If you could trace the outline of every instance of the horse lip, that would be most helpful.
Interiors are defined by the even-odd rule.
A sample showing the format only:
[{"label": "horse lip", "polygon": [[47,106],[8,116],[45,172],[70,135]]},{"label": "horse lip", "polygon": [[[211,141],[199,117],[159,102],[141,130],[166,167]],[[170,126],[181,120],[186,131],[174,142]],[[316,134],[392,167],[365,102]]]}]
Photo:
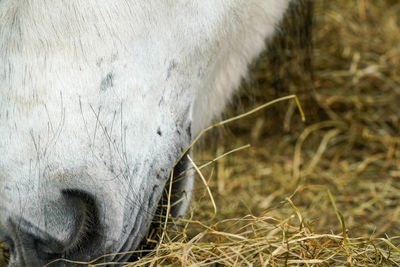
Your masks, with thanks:
[{"label": "horse lip", "polygon": [[3,239],[7,239],[8,235],[7,235],[5,230],[1,223],[0,224],[0,243]]},{"label": "horse lip", "polygon": [[13,244],[12,240],[10,236],[5,233],[7,232],[3,229],[2,228],[1,223],[0,226],[0,243],[2,243],[6,244],[7,247],[12,250],[13,248]]},{"label": "horse lip", "polygon": [[57,238],[52,236],[33,224],[22,218],[19,218],[15,221],[18,223],[12,223],[16,229],[18,227],[18,231],[27,237],[30,237],[31,240],[34,244],[36,246],[41,245],[39,246],[47,248],[48,251],[51,246],[51,251],[56,253],[62,250],[64,246],[62,241],[58,240]]},{"label": "horse lip", "polygon": [[[21,249],[23,246],[34,247],[38,257],[42,260],[54,260],[58,258],[72,257],[76,260],[85,258],[87,260],[87,255],[83,255],[78,249],[86,247],[94,252],[102,242],[101,237],[98,233],[101,226],[98,218],[96,201],[85,193],[78,191],[68,190],[68,192],[62,192],[64,196],[65,201],[61,201],[62,207],[60,211],[69,212],[67,217],[57,217],[51,214],[47,226],[42,227],[21,216],[9,218],[6,224],[9,231],[5,231],[0,228],[0,241],[6,241],[10,248],[14,247]],[[64,229],[57,231],[63,223],[64,223]],[[22,253],[12,250],[11,253]],[[4,233],[11,233],[10,237]]]}]

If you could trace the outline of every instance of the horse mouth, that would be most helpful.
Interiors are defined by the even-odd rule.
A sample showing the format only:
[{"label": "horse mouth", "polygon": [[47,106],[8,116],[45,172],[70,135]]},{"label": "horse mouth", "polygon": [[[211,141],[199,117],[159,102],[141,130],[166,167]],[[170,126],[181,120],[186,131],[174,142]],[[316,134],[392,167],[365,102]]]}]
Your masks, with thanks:
[{"label": "horse mouth", "polygon": [[[75,261],[85,261],[92,260],[94,256],[102,256],[101,251],[106,251],[105,244],[106,243],[103,223],[100,219],[100,205],[99,200],[92,195],[79,189],[68,189],[61,192],[63,201],[75,209],[78,217],[75,225],[71,231],[71,235],[68,239],[60,240],[56,236],[52,236],[42,230],[37,229],[28,222],[22,224],[19,232],[29,237],[30,242],[39,261],[45,263],[54,262],[48,266],[58,266],[58,264],[64,264],[64,259]],[[107,256],[101,257],[100,261],[106,260],[125,261],[133,262],[153,250],[158,243],[166,222],[165,217],[168,209],[170,216],[175,217],[176,211],[179,207],[180,199],[185,194],[182,190],[182,184],[185,179],[188,162],[187,156],[183,156],[179,163],[176,165],[173,171],[174,175],[172,179],[172,192],[168,193],[170,181],[167,181],[161,197],[151,196],[159,200],[152,222],[147,228],[147,233],[138,247],[132,248],[124,247],[127,251],[134,249],[144,252],[130,254],[130,256],[126,256],[118,255],[120,251],[109,251],[115,256]],[[7,266],[13,262],[13,257],[21,253],[7,237],[3,236],[0,227],[0,262],[0,266]],[[138,218],[137,223],[144,225],[146,222],[145,218]],[[170,206],[168,207],[167,202],[169,197]],[[6,241],[3,245],[1,241]],[[24,261],[28,261],[27,257]],[[69,266],[67,262],[65,266]]]},{"label": "horse mouth", "polygon": [[[42,229],[23,218],[12,219],[8,220],[7,225],[12,236],[4,235],[0,228],[0,266],[7,266],[17,260],[17,262],[23,262],[28,266],[42,265],[54,261],[55,266],[61,263],[62,259],[79,260],[87,260],[87,255],[98,250],[102,243],[101,236],[101,226],[98,214],[98,207],[95,198],[84,192],[77,190],[62,191],[63,199],[66,205],[70,205],[72,209],[76,211],[72,216],[77,221],[71,225],[71,236],[67,238],[60,231],[58,236],[54,235],[54,231],[47,232],[46,228]],[[58,221],[51,218],[49,222]],[[86,250],[83,253],[82,249]],[[71,222],[64,222],[67,224]]]},{"label": "horse mouth", "polygon": [[169,187],[171,182],[171,178],[168,179],[165,185],[162,195],[160,199],[152,221],[145,235],[137,249],[138,252],[131,255],[128,261],[135,261],[145,256],[155,249],[158,244],[165,229],[166,218],[168,212],[170,218],[180,216],[178,214],[182,198],[186,196],[186,192],[183,190],[189,164],[189,161],[187,156],[190,152],[188,151],[183,155],[181,159],[176,165],[173,170],[173,174],[171,192],[169,192]]}]

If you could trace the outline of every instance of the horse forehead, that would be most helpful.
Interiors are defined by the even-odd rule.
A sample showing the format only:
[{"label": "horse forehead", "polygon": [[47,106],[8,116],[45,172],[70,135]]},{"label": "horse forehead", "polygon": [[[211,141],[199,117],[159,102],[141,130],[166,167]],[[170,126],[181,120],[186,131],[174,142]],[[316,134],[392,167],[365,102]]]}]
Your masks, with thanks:
[{"label": "horse forehead", "polygon": [[[115,61],[115,51],[122,53],[123,49],[128,49],[130,39],[135,35],[141,35],[148,30],[149,24],[145,21],[149,19],[141,10],[141,6],[132,7],[134,1],[101,1],[97,5],[93,0],[81,1],[34,1],[10,1],[0,2],[0,55],[5,63],[25,64],[31,62],[35,65],[40,65],[50,60],[60,56],[60,62],[64,61],[66,56],[78,65],[90,61],[97,60],[99,64],[105,64],[106,57],[100,58],[105,55],[109,58],[109,62]],[[133,9],[138,14],[132,14]],[[53,64],[52,62],[46,64]]]},{"label": "horse forehead", "polygon": [[[60,0],[56,1],[40,0],[22,1],[18,0],[0,1],[0,43],[2,55],[26,51],[31,54],[50,53],[54,50],[73,49],[71,56],[75,55],[79,58],[90,55],[93,50],[98,54],[100,47],[105,50],[121,46],[128,50],[132,39],[157,37],[161,43],[164,39],[179,40],[179,34],[192,34],[196,32],[201,32],[201,28],[213,31],[214,22],[221,19],[220,15],[226,13],[215,10],[220,9],[226,9],[228,5],[218,4],[209,4],[210,0],[203,0],[201,4],[192,1],[170,0],[130,1],[123,0],[107,1],[86,0],[74,1]],[[224,2],[237,2],[233,0]]]},{"label": "horse forehead", "polygon": [[[129,1],[120,0],[110,1],[98,1],[94,0],[70,1],[63,0],[53,1],[33,0],[29,2],[16,0],[0,1],[0,83],[2,92],[26,87],[28,91],[36,96],[43,97],[52,86],[52,82],[69,77],[60,88],[87,88],[86,84],[98,84],[103,89],[112,85],[115,79],[121,80],[121,73],[140,73],[141,83],[154,83],[154,77],[161,77],[161,72],[175,68],[179,59],[185,57],[192,52],[195,43],[197,47],[211,47],[206,40],[218,27],[211,27],[213,18],[220,20],[215,9],[218,4],[211,9],[207,0],[201,6],[190,1],[169,0]],[[20,102],[30,103],[34,97],[28,96],[28,99],[20,99]],[[44,88],[43,93],[31,89],[35,88]],[[194,60],[181,60],[186,65]],[[131,68],[123,69],[124,65],[130,65]],[[191,38],[184,38],[189,34]],[[24,98],[28,95],[23,93]]]}]

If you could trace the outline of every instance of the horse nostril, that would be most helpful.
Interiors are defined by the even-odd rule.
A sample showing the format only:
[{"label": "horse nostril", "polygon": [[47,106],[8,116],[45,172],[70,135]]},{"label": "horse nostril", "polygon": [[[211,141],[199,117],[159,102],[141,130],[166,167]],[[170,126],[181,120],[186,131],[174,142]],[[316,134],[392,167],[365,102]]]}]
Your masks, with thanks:
[{"label": "horse nostril", "polygon": [[100,246],[101,237],[100,232],[100,224],[98,207],[95,198],[90,194],[80,190],[71,189],[62,191],[63,195],[68,199],[74,200],[78,200],[80,203],[81,214],[81,218],[79,226],[74,236],[69,245],[67,253],[76,253],[80,249],[84,248],[89,249],[94,246],[96,247]]},{"label": "horse nostril", "polygon": [[61,258],[63,253],[61,252],[63,249],[63,245],[58,243],[56,240],[49,239],[45,240],[37,239],[39,238],[32,237],[33,245],[36,251],[39,258],[45,260],[49,260],[59,258]]},{"label": "horse nostril", "polygon": [[[27,258],[23,260],[29,262],[34,253],[37,258],[45,261],[67,257],[75,260],[86,259],[86,255],[82,254],[82,249],[88,249],[100,246],[99,223],[98,210],[95,199],[89,194],[85,192],[77,190],[63,190],[61,199],[46,202],[43,208],[45,221],[36,221],[34,217],[19,217],[8,220],[7,227],[7,235],[10,236],[10,242],[6,241],[11,251],[11,256]],[[0,263],[1,261],[1,243],[0,245]],[[39,208],[37,212],[42,212]]]}]

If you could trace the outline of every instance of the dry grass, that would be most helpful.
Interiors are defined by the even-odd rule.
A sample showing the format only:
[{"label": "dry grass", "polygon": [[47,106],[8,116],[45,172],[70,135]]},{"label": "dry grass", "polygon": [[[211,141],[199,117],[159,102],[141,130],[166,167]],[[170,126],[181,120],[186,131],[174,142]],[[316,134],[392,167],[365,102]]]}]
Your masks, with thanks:
[{"label": "dry grass", "polygon": [[[277,104],[274,110],[268,109],[224,127],[223,132],[206,138],[195,158],[198,166],[211,162],[208,166],[200,169],[207,184],[198,179],[194,200],[187,219],[171,220],[171,224],[178,222],[179,227],[172,227],[163,235],[163,242],[159,247],[129,266],[396,266],[400,265],[400,3],[396,0],[356,0],[317,0],[313,43],[314,77],[311,92],[299,87],[299,79],[304,75],[296,49],[288,48],[286,60],[280,74],[284,79],[285,92],[275,91],[269,80],[277,73],[271,71],[270,58],[264,55],[254,68],[251,84],[246,85],[241,100],[229,114],[238,114],[283,95],[296,92],[305,102],[305,110],[308,120],[306,124],[301,122],[294,103]],[[217,157],[237,148],[244,148],[214,160]],[[218,135],[218,142],[210,142]],[[214,203],[218,211],[214,215]],[[210,201],[210,191],[214,201]],[[301,86],[311,85],[304,82]]]},{"label": "dry grass", "polygon": [[[297,93],[305,100],[311,95],[310,105],[306,105],[307,123],[302,123],[294,104],[282,103],[273,111],[269,109],[241,121],[225,127],[216,144],[209,145],[216,148],[201,152],[196,157],[199,166],[221,154],[247,144],[252,146],[221,159],[203,170],[219,212],[214,216],[212,203],[202,182],[198,182],[191,217],[203,223],[189,223],[184,232],[162,245],[158,255],[151,254],[142,261],[174,266],[188,266],[220,264],[219,266],[280,266],[286,264],[292,266],[400,266],[400,36],[400,3],[396,1],[345,1],[317,1],[313,43],[314,87],[311,93],[299,88],[298,80],[302,73],[295,51],[288,51],[287,92],[275,92],[268,81],[274,73],[270,70],[269,57],[265,56],[257,63],[252,74],[252,83],[245,88],[253,97],[243,96],[231,115],[239,113],[288,93]],[[201,144],[206,148],[213,136]],[[139,262],[130,266],[141,266]]]}]

